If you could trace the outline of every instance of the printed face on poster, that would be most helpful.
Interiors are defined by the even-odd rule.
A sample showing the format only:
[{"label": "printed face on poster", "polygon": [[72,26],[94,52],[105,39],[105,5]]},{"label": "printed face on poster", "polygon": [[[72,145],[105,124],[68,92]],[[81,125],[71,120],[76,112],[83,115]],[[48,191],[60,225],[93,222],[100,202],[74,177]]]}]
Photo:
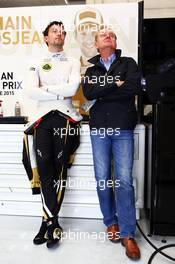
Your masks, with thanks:
[{"label": "printed face on poster", "polygon": [[84,74],[85,70],[89,66],[88,59],[96,55],[97,51],[94,45],[94,38],[96,30],[100,24],[104,24],[110,26],[117,36],[117,48],[122,49],[122,55],[133,57],[137,62],[138,50],[138,3],[120,3],[116,4],[82,5],[60,6],[28,7],[16,8],[0,8],[0,62],[0,98],[3,102],[3,112],[4,116],[13,116],[15,113],[15,104],[17,100],[21,106],[21,114],[27,116],[32,115],[32,110],[36,103],[25,96],[26,86],[26,77],[29,67],[31,61],[40,57],[47,51],[47,47],[43,39],[42,32],[51,21],[57,21],[61,20],[64,24],[67,33],[65,41],[64,50],[68,56],[71,56],[79,59],[81,64],[81,74]]}]

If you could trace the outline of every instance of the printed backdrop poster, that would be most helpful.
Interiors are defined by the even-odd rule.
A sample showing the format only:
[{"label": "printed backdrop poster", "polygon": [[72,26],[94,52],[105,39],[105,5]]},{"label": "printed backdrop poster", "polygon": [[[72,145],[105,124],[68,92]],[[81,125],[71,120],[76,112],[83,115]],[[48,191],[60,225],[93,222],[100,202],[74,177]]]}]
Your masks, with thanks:
[{"label": "printed backdrop poster", "polygon": [[30,117],[36,103],[27,98],[25,93],[26,89],[26,76],[31,60],[36,59],[47,51],[47,47],[44,43],[42,33],[48,23],[54,20],[59,20],[63,21],[67,34],[64,49],[68,55],[80,59],[82,67],[83,74],[86,66],[85,59],[89,58],[93,56],[94,49],[92,44],[93,36],[87,36],[87,34],[81,34],[76,30],[84,23],[90,23],[94,25],[101,23],[109,25],[112,27],[117,36],[117,40],[118,48],[122,49],[122,56],[132,56],[137,62],[138,50],[138,3],[119,3],[115,4],[83,5],[59,6],[29,7],[21,8],[1,8],[0,11],[0,98],[3,102],[3,112],[4,116],[14,116],[15,102],[19,101],[21,108],[21,114]]}]

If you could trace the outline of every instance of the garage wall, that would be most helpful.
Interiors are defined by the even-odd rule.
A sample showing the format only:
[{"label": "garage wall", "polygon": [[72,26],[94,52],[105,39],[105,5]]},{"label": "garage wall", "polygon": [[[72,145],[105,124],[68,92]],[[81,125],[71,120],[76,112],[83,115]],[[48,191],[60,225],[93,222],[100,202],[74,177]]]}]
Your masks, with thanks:
[{"label": "garage wall", "polygon": [[[175,17],[175,1],[173,0],[144,0],[144,18],[160,18],[171,17]],[[98,3],[109,3],[116,2],[114,3],[121,2],[137,2],[139,1],[131,0],[87,0],[86,2],[87,4]]]}]

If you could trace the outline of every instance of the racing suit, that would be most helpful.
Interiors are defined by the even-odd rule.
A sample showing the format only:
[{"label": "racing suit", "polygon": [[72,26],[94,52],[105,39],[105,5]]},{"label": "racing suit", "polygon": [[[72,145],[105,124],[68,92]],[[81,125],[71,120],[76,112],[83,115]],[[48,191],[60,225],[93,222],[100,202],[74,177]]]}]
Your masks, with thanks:
[{"label": "racing suit", "polygon": [[[79,122],[82,118],[73,106],[71,97],[75,94],[79,85],[80,71],[80,67],[79,62],[72,58],[66,56],[64,52],[54,53],[48,52],[42,59],[36,62],[30,67],[27,93],[33,100],[37,100],[37,106],[35,114],[31,118],[32,122],[34,122],[29,134],[33,133],[34,143],[34,150],[37,167],[37,173],[39,177],[39,185],[37,181],[37,187],[40,186],[40,190],[43,207],[43,217],[47,220],[58,215],[63,200],[66,183],[68,163],[69,164],[70,157],[79,145]],[[29,178],[33,185],[36,174],[32,173],[29,154],[26,142],[27,142],[26,137],[24,143],[23,158],[23,162]]]}]

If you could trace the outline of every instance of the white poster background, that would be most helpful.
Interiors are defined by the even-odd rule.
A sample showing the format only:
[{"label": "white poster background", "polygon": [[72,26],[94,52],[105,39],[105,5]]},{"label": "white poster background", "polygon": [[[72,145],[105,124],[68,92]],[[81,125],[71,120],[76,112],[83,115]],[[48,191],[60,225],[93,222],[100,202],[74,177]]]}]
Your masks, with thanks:
[{"label": "white poster background", "polygon": [[[48,47],[43,43],[42,32],[48,23],[54,20],[60,20],[64,23],[67,34],[64,49],[68,55],[77,58],[79,58],[81,54],[78,44],[74,38],[73,30],[74,24],[74,20],[76,12],[89,6],[98,9],[101,13],[105,24],[112,25],[117,36],[117,47],[122,49],[122,55],[133,57],[137,62],[138,56],[138,3],[119,3],[115,4],[82,5],[60,6],[29,7],[19,8],[1,8],[0,11],[0,88],[0,98],[3,102],[3,108],[4,116],[14,116],[15,101],[20,101],[22,115],[28,116],[32,115],[32,109],[34,109],[36,102],[32,101],[25,97],[26,81],[26,76],[29,66],[29,62],[34,58],[40,57],[42,53],[46,51]],[[31,28],[23,27],[20,22],[23,15],[27,20],[30,16]],[[13,88],[5,86],[3,90],[3,82],[14,82]],[[35,41],[31,43],[35,33],[38,33],[40,41]],[[13,79],[8,79],[8,73],[13,73]],[[22,34],[24,34],[25,38],[22,42]],[[17,38],[17,34],[19,34],[19,42]],[[5,33],[6,39],[3,38]],[[16,45],[12,42],[17,42]],[[15,87],[15,81],[16,83],[16,90]]]}]

